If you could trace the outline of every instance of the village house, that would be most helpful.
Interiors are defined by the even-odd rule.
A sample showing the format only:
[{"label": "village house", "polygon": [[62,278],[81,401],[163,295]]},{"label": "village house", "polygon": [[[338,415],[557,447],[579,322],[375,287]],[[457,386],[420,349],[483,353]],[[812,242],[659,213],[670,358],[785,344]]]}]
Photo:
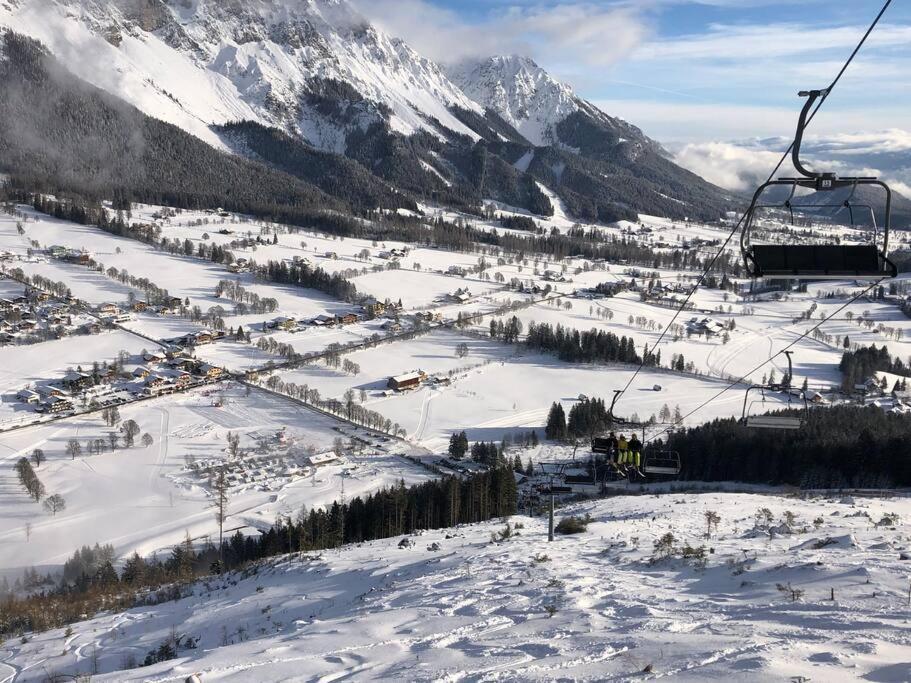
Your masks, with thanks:
[{"label": "village house", "polygon": [[312,466],[317,467],[322,466],[337,461],[338,457],[334,452],[330,451],[324,453],[313,455],[307,458],[308,463]]},{"label": "village house", "polygon": [[46,401],[51,398],[56,397],[65,397],[68,395],[61,388],[51,385],[40,385],[36,390],[44,399]]},{"label": "village house", "polygon": [[334,326],[336,323],[336,317],[322,314],[317,316],[310,320],[310,324],[316,326]]},{"label": "village house", "polygon": [[63,377],[62,382],[63,387],[71,392],[84,390],[94,385],[94,381],[92,376],[82,372],[77,372],[69,372]]},{"label": "village house", "polygon": [[28,389],[23,389],[18,392],[16,396],[18,400],[24,403],[29,404],[38,404],[41,399],[40,395],[36,392]]},{"label": "village house", "polygon": [[51,396],[41,406],[46,412],[55,414],[66,411],[73,410],[73,404],[68,400],[64,398],[55,396]]},{"label": "village house", "polygon": [[459,288],[453,293],[448,296],[449,300],[458,303],[462,304],[466,303],[470,300],[471,296],[470,292],[467,288],[463,289]]},{"label": "village house", "polygon": [[403,374],[396,376],[390,377],[387,383],[388,388],[398,391],[403,391],[419,387],[422,381],[426,380],[426,374],[420,370]]},{"label": "village house", "polygon": [[205,363],[199,366],[198,373],[208,379],[216,379],[222,376],[224,372],[223,368],[213,365]]},{"label": "village house", "polygon": [[341,316],[338,316],[338,322],[343,325],[357,323],[359,318],[356,313],[347,313]]},{"label": "village house", "polygon": [[114,315],[119,314],[120,310],[118,306],[112,303],[103,303],[96,308],[97,312],[101,315]]},{"label": "village house", "polygon": [[143,391],[148,395],[156,395],[162,393],[167,388],[170,383],[165,377],[156,374],[148,376],[145,381]]},{"label": "village house", "polygon": [[281,316],[267,324],[272,329],[278,329],[288,331],[296,329],[298,326],[297,320],[289,317]]}]

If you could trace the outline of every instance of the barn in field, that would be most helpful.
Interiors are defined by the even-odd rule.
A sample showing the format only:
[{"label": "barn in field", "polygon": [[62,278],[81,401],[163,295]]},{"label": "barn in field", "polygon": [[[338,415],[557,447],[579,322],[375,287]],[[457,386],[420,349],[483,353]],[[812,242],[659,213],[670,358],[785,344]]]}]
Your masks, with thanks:
[{"label": "barn in field", "polygon": [[419,387],[422,381],[426,379],[426,375],[423,371],[419,370],[413,372],[391,377],[387,383],[388,388],[398,391],[402,391]]}]

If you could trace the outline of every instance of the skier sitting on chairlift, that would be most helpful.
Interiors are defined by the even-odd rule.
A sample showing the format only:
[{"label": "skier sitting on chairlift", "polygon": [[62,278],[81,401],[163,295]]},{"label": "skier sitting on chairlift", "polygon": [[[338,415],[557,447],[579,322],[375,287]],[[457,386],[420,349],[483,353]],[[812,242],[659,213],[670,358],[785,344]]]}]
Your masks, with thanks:
[{"label": "skier sitting on chairlift", "polygon": [[617,457],[618,445],[618,441],[615,434],[612,430],[607,438],[608,446],[608,461],[614,463],[616,462]]},{"label": "skier sitting on chairlift", "polygon": [[618,464],[623,465],[627,464],[629,456],[628,443],[625,435],[621,434],[618,440]]},{"label": "skier sitting on chairlift", "polygon": [[642,443],[634,433],[629,442],[629,451],[628,462],[637,469],[639,469],[641,462],[641,455]]}]

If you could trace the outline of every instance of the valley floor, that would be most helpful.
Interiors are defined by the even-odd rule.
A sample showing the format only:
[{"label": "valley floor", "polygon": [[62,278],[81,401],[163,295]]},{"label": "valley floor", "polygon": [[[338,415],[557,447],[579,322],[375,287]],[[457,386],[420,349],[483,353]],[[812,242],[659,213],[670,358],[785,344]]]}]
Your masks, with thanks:
[{"label": "valley floor", "polygon": [[[547,518],[513,517],[511,537],[492,543],[491,534],[503,530],[505,521],[424,533],[407,549],[395,538],[304,556],[286,556],[249,571],[198,584],[195,596],[175,602],[95,617],[74,626],[70,637],[57,630],[6,643],[0,653],[0,681],[39,681],[51,673],[99,670],[93,681],[179,681],[198,671],[203,681],[458,680],[746,680],[907,681],[911,675],[911,608],[908,604],[908,527],[899,520],[911,517],[910,498],[812,498],[736,493],[625,496],[577,504],[558,511],[558,516],[591,514],[588,531],[547,542]],[[122,670],[170,637],[173,628],[179,636],[199,638],[197,648],[179,651],[177,659],[133,670]],[[678,558],[656,560],[655,542],[670,531],[675,548],[706,546],[706,566]],[[757,527],[757,512],[765,508],[778,530],[772,534]],[[706,511],[720,515],[719,527],[706,539]],[[887,515],[899,515],[887,524],[877,524]]]}]

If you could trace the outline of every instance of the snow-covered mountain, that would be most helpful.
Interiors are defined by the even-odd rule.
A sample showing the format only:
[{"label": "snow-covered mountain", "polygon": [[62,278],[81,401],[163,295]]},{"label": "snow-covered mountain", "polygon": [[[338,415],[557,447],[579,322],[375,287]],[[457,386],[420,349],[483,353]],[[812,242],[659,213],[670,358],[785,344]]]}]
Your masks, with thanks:
[{"label": "snow-covered mountain", "polygon": [[493,56],[477,62],[464,62],[447,70],[449,76],[468,96],[481,105],[493,109],[532,143],[540,146],[550,144],[554,141],[554,128],[557,123],[578,110],[580,104],[572,89],[568,85],[556,80],[529,58],[516,55],[506,56]]},{"label": "snow-covered mountain", "polygon": [[528,140],[537,146],[562,145],[576,148],[560,125],[572,117],[587,118],[606,133],[615,135],[617,145],[632,141],[654,145],[639,129],[618,118],[609,116],[590,103],[577,96],[569,85],[558,80],[529,58],[517,55],[495,56],[475,62],[464,62],[447,70],[449,76],[468,96],[484,107],[492,109],[513,126]]},{"label": "snow-covered mountain", "polygon": [[343,0],[192,0],[1,0],[0,24],[40,40],[79,77],[130,102],[142,111],[172,123],[215,145],[221,144],[208,125],[248,119],[298,134],[320,149],[343,152],[347,132],[384,120],[393,131],[409,134],[422,128],[436,133],[441,126],[475,138],[479,137],[450,112],[450,106],[481,113],[481,108],[461,92],[433,62],[417,54],[402,41],[377,30]]},{"label": "snow-covered mountain", "polygon": [[[436,203],[476,212],[486,198],[547,215],[553,210],[536,183],[558,193],[575,219],[608,221],[635,218],[637,212],[678,217],[717,218],[727,205],[720,190],[672,163],[660,146],[631,124],[603,113],[531,61],[521,57],[496,57],[446,73],[437,64],[413,51],[406,43],[375,28],[344,0],[0,0],[0,27],[39,41],[72,75],[134,106],[143,114],[171,124],[221,150],[241,155],[295,176],[359,208],[392,207],[415,208],[419,198],[431,198]],[[185,162],[172,154],[184,144],[158,146],[161,168]],[[67,130],[67,122],[44,117],[44,132]],[[352,173],[361,176],[356,201],[348,190]],[[313,148],[347,158],[331,160],[314,154]],[[74,163],[70,178],[82,177]],[[36,129],[27,139],[43,139]],[[327,175],[324,161],[336,169]],[[25,75],[8,72],[13,81]],[[65,91],[67,77],[57,82]]]}]

